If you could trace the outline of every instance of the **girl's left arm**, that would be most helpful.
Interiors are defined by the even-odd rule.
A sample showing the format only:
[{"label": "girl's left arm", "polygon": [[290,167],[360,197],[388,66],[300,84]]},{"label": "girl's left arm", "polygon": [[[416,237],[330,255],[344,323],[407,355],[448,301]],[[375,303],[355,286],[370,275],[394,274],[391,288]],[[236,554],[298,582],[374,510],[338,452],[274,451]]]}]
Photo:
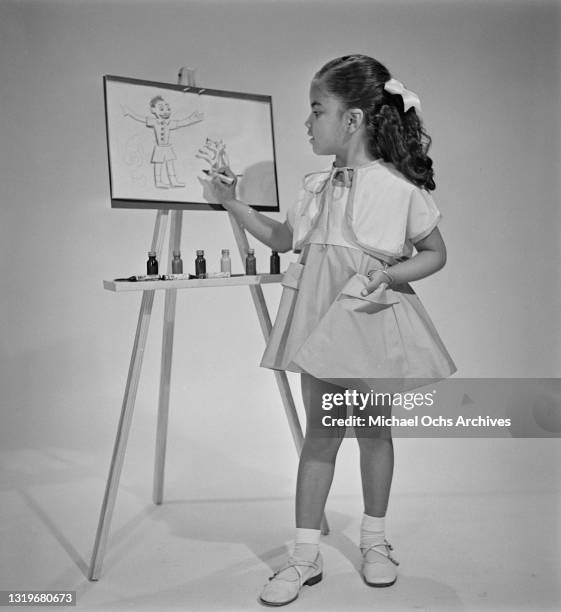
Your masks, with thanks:
[{"label": "girl's left arm", "polygon": [[[439,229],[435,228],[429,235],[415,244],[417,254],[408,260],[387,268],[387,271],[393,279],[392,285],[400,285],[424,278],[440,270],[446,264],[446,248]],[[388,279],[387,275],[380,272],[376,272],[371,276],[371,280],[362,292],[363,296],[371,293],[383,283],[388,284]]]}]

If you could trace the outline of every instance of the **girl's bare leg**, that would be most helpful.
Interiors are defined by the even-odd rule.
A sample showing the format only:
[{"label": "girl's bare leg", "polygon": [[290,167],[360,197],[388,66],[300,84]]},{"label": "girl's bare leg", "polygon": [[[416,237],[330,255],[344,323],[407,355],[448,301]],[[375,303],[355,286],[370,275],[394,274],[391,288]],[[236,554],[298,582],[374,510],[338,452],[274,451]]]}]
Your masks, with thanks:
[{"label": "girl's bare leg", "polygon": [[371,516],[382,517],[386,515],[393,474],[394,461],[393,442],[391,437],[359,439],[361,473],[364,504],[364,513]]},{"label": "girl's bare leg", "polygon": [[[376,517],[382,517],[386,514],[392,481],[394,464],[394,453],[392,436],[390,427],[368,428],[368,432],[357,430],[357,436],[360,452],[360,463],[365,514]],[[381,406],[378,412],[385,417],[391,416],[391,406]]]},{"label": "girl's bare leg", "polygon": [[[312,414],[316,414],[315,421],[318,422],[317,416],[322,409],[322,394],[327,393],[342,393],[345,389],[319,380],[307,374],[301,374],[302,395],[307,417],[307,425],[303,448],[300,455],[296,493],[296,528],[320,529],[323,514],[328,494],[332,483],[337,453],[344,436],[344,428],[339,429],[338,433],[326,431],[325,436],[319,436],[317,431],[312,436],[310,424],[313,419]],[[328,414],[335,416],[333,408]]]}]

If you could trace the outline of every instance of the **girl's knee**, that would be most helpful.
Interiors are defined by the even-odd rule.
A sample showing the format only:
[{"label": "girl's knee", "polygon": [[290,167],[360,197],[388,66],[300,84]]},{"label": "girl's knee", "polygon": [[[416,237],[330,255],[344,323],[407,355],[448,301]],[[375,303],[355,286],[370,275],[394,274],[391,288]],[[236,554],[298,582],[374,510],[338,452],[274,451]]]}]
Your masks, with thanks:
[{"label": "girl's knee", "polygon": [[306,435],[303,448],[302,453],[319,459],[321,458],[325,459],[334,458],[337,454],[340,446],[343,439],[343,435],[339,436],[324,436]]},{"label": "girl's knee", "polygon": [[389,445],[393,445],[393,441],[391,432],[391,428],[379,428],[378,430],[371,432],[367,435],[357,436],[357,441],[361,451],[371,451]]},{"label": "girl's knee", "polygon": [[[320,379],[318,379],[304,372],[301,376],[301,388],[303,400],[306,412],[308,418],[315,414],[323,413],[323,399],[326,394],[332,395],[335,393],[344,393],[343,388]],[[339,406],[334,408],[338,416],[346,416],[347,410],[346,406]]]}]

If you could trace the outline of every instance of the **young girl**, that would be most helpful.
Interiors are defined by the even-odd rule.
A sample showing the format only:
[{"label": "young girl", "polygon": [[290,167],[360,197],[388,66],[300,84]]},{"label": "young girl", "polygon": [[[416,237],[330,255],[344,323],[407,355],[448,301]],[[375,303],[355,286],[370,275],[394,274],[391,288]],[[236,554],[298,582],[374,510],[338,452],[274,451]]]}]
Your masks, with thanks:
[{"label": "young girl", "polygon": [[[284,223],[275,221],[235,199],[235,185],[227,185],[216,175],[209,184],[215,196],[252,235],[275,250],[300,252],[299,262],[291,264],[284,277],[281,304],[261,365],[269,368],[299,372],[308,425],[298,467],[296,498],[296,533],[294,550],[287,563],[270,578],[259,597],[262,603],[279,607],[296,599],[303,585],[313,585],[322,579],[323,562],[319,547],[321,521],[344,428],[328,435],[313,435],[311,424],[320,418],[324,394],[342,393],[347,389],[374,389],[378,381],[401,380],[401,389],[415,387],[414,379],[448,377],[456,368],[420,301],[408,283],[435,273],[445,265],[446,249],[437,226],[441,216],[429,193],[435,186],[431,159],[426,155],[431,142],[419,120],[419,98],[401,85],[380,62],[365,55],[349,55],[329,61],[313,78],[310,90],[311,113],[305,123],[314,153],[334,156],[333,166],[327,171],[306,175],[295,207],[290,210]],[[397,563],[385,535],[385,518],[393,472],[393,447],[390,428],[380,426],[367,436],[358,436],[364,507],[360,537],[363,579],[369,586],[388,586],[395,583]],[[235,179],[230,169],[224,169],[225,174]]]}]

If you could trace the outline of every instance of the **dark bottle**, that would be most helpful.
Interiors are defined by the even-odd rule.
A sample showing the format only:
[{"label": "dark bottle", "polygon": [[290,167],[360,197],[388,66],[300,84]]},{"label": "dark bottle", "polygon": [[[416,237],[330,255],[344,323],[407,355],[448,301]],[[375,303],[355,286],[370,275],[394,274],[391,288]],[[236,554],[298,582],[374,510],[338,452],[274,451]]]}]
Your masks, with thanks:
[{"label": "dark bottle", "polygon": [[254,253],[254,249],[248,249],[248,253],[246,259],[246,275],[257,275],[256,268],[256,259]]},{"label": "dark bottle", "polygon": [[206,278],[206,261],[204,257],[204,250],[197,250],[197,257],[195,261],[195,274],[197,278],[202,279]]},{"label": "dark bottle", "polygon": [[147,253],[149,258],[147,262],[147,275],[158,275],[158,263],[156,259],[156,253],[155,251],[151,251]]},{"label": "dark bottle", "polygon": [[172,266],[172,274],[182,274],[183,272],[183,263],[181,259],[180,252],[178,251],[174,251],[173,254],[173,258],[171,266]]},{"label": "dark bottle", "polygon": [[272,251],[272,254],[270,258],[270,273],[273,274],[280,274],[280,258],[277,251]]}]

